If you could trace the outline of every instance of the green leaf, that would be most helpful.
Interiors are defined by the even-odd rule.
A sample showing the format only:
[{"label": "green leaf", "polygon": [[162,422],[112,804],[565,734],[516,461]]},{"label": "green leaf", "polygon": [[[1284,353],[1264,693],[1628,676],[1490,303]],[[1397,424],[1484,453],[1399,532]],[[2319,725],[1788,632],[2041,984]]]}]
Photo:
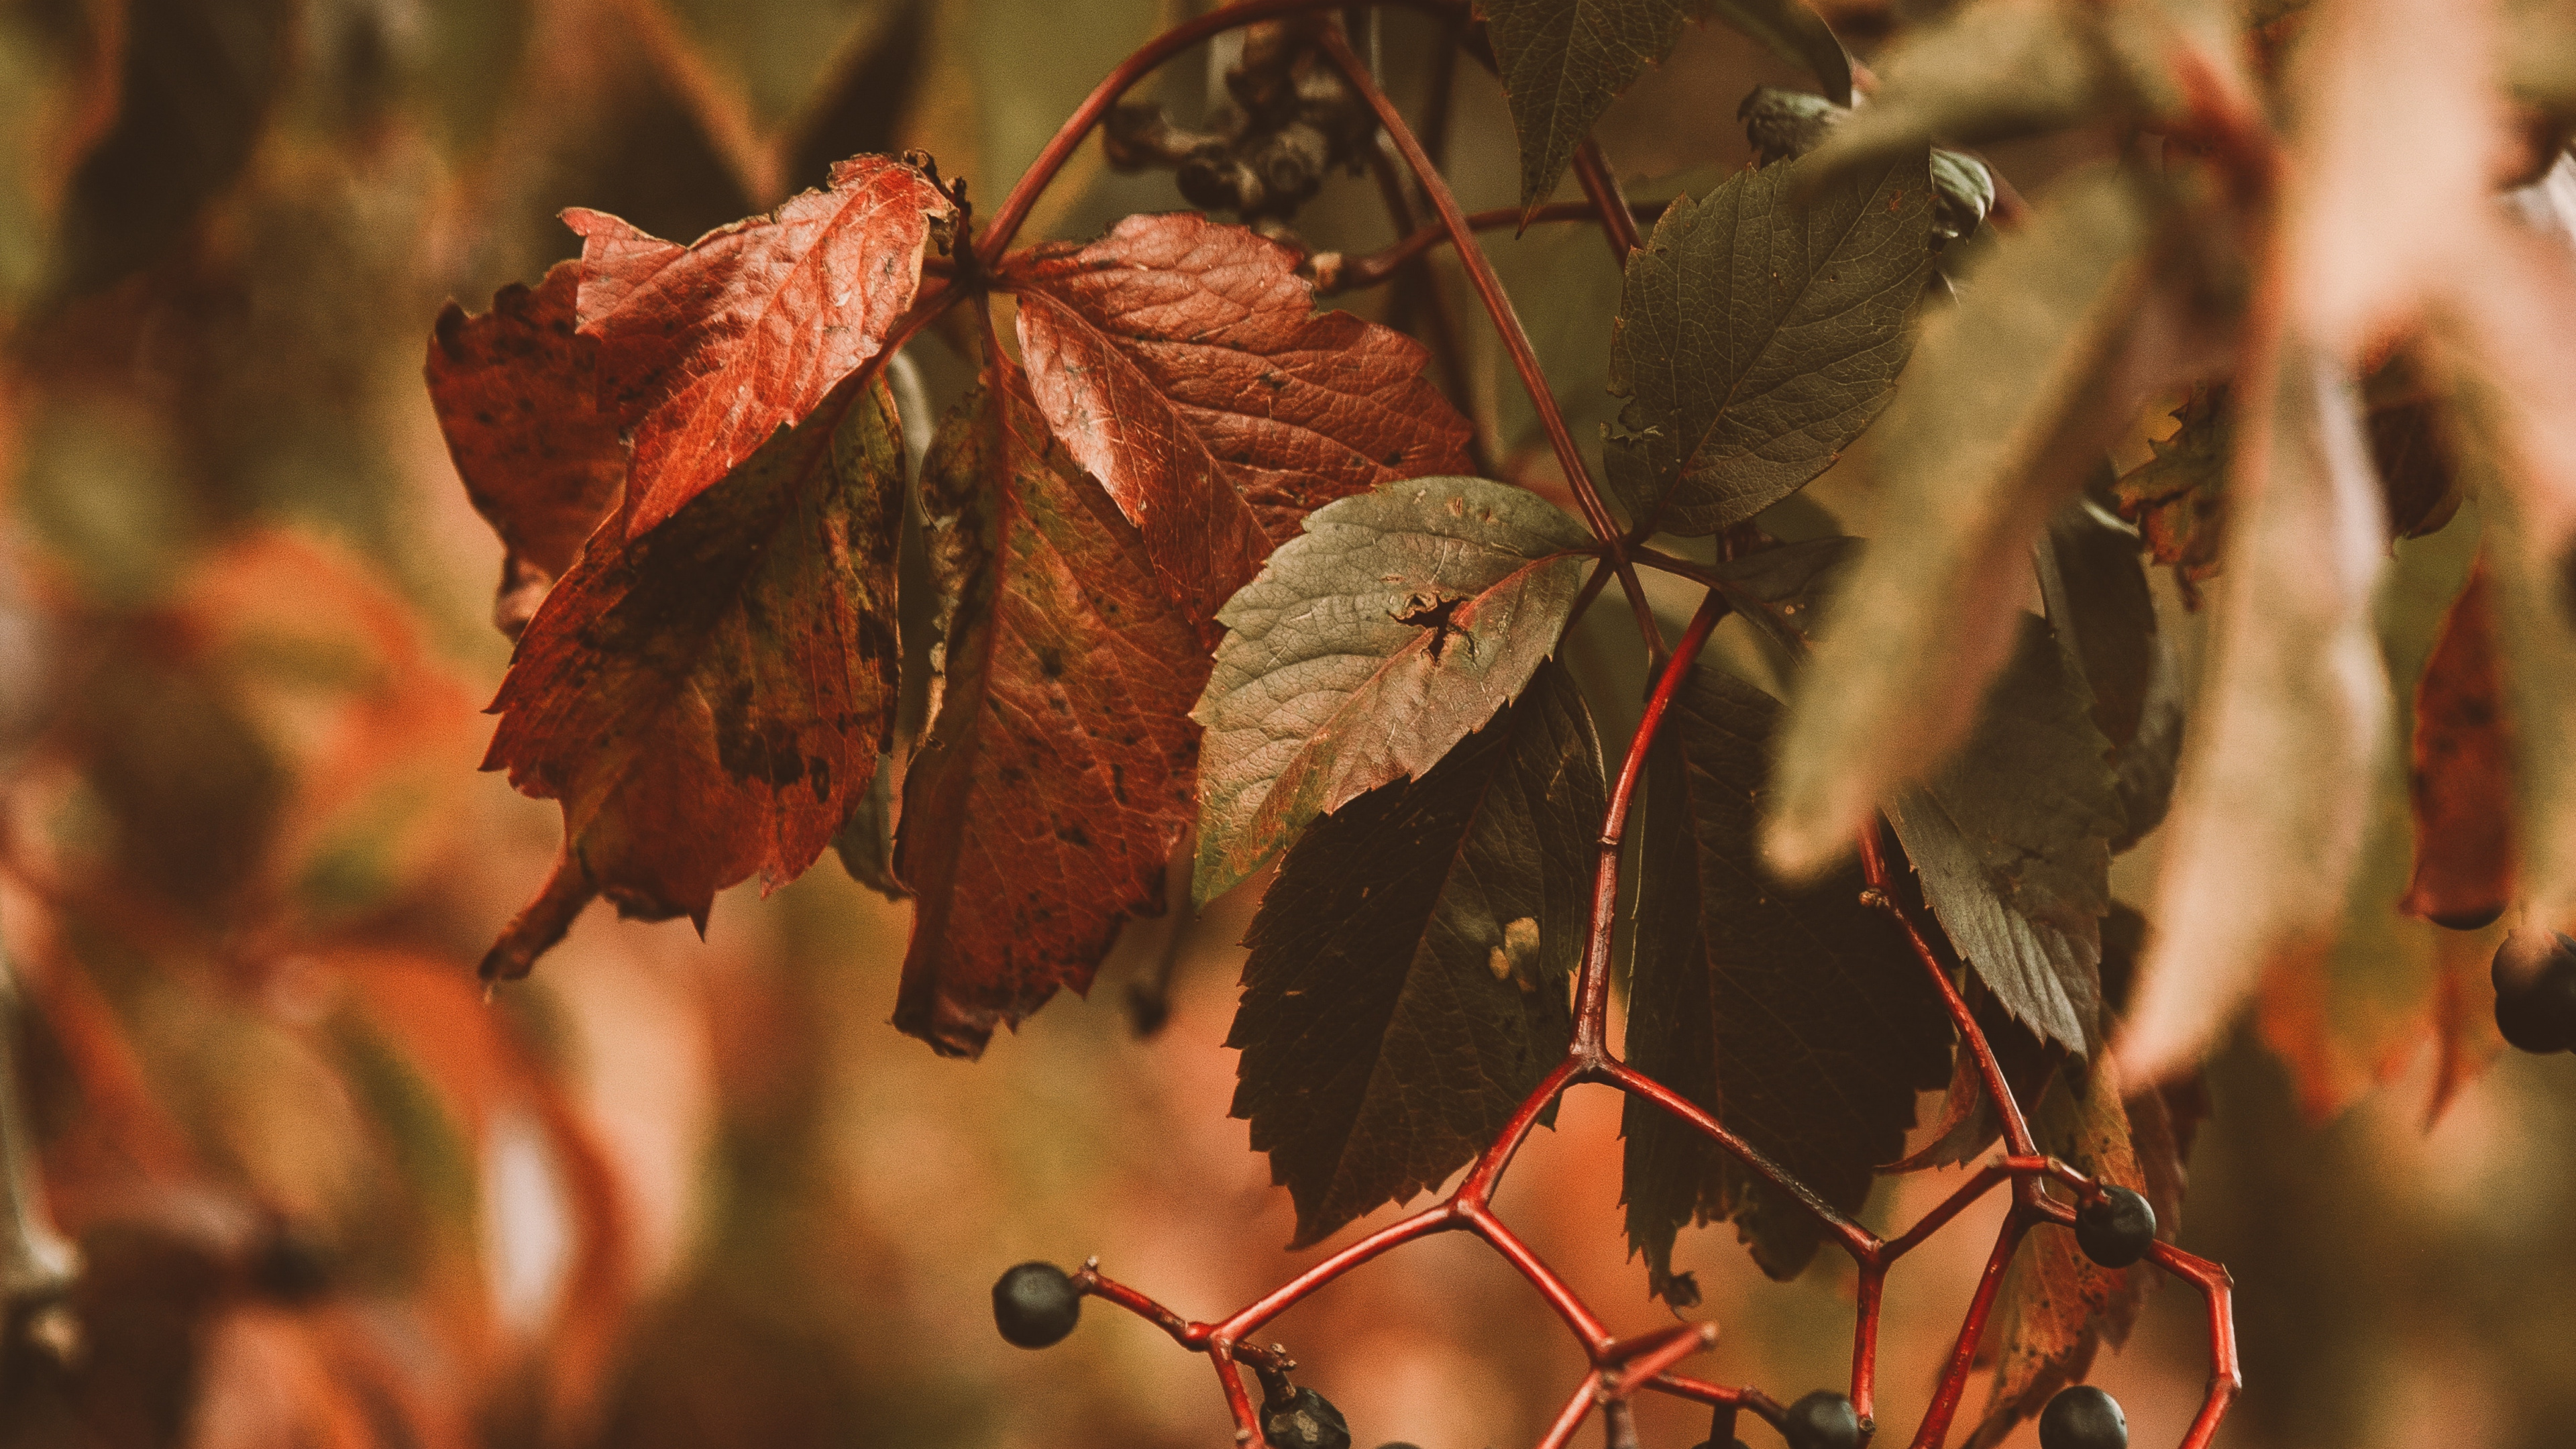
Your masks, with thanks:
[{"label": "green leaf", "polygon": [[1728,585],[1730,601],[1739,613],[1774,642],[1793,661],[1802,657],[1810,642],[1818,611],[1817,600],[1859,555],[1861,540],[1845,537],[1830,537],[1783,544],[1720,563],[1711,571]]},{"label": "green leaf", "polygon": [[1678,197],[1664,213],[1648,242],[1630,255],[1612,352],[1610,390],[1629,399],[1610,450],[1632,454],[1608,473],[1630,514],[1649,531],[1706,534],[1751,517],[1824,471],[1883,408],[1910,349],[1907,322],[1931,269],[1932,191],[1919,152],[1869,174],[1829,183],[1803,204],[1789,201],[1798,173],[1791,165],[1737,173],[1700,202]]},{"label": "green leaf", "polygon": [[2080,679],[2070,674],[2047,627],[2025,618],[2013,657],[1997,680],[1970,740],[1924,787],[1899,792],[1887,812],[1920,880],[1925,899],[1959,953],[2015,1019],[2080,1056],[2099,1045],[2099,920],[2109,908],[2110,842],[2123,825],[2104,739],[2091,718]]},{"label": "green leaf", "polygon": [[1240,1008],[1227,1044],[1242,1051],[1232,1115],[1250,1120],[1252,1146],[1271,1155],[1273,1179],[1289,1188],[1299,1216],[1294,1248],[1312,1243],[1369,1210],[1431,1188],[1487,1147],[1562,1052],[1571,1027],[1566,978],[1580,958],[1605,790],[1591,722],[1569,677],[1554,665],[1541,668],[1519,701],[1419,779],[1381,786],[1316,823],[1289,853],[1251,926]]},{"label": "green leaf", "polygon": [[2139,535],[2088,497],[2069,503],[2051,521],[2039,544],[2039,573],[2042,595],[2067,673],[2090,693],[2092,720],[2110,746],[2123,827],[2111,844],[2115,852],[2127,849],[2161,822],[2169,804],[2182,735],[2183,707],[2179,665],[2160,628],[2139,553]]},{"label": "green leaf", "polygon": [[2202,719],[2189,746],[2166,839],[2155,915],[2159,933],[2141,969],[2140,998],[2121,1051],[2132,1079],[2155,1081],[2201,1052],[2273,959],[2330,943],[2370,822],[2370,783],[2381,765],[2393,704],[2372,621],[2372,597],[2386,557],[2384,522],[2355,397],[2335,361],[2294,336],[2260,375],[2241,379],[2225,580],[2203,690]]},{"label": "green leaf", "polygon": [[1906,378],[1863,452],[1882,493],[1880,522],[1857,570],[1829,609],[1823,642],[1790,705],[1770,847],[1784,870],[1812,870],[1847,849],[1875,804],[1894,786],[1923,776],[1968,729],[1987,681],[2010,654],[2029,580],[2029,554],[2048,518],[2075,492],[2147,394],[2206,345],[2181,278],[2164,276],[2160,198],[2135,176],[2103,168],[2064,181],[2021,230],[1998,238],[1970,273],[1960,302],[1929,317]]},{"label": "green leaf", "polygon": [[1523,208],[1539,205],[1554,191],[1571,157],[1602,112],[1647,66],[1660,63],[1670,52],[1686,19],[1704,21],[1714,15],[1812,69],[1826,94],[1841,103],[1851,97],[1849,58],[1822,19],[1799,0],[1479,0],[1478,11],[1487,18],[1496,63],[1520,142]]},{"label": "green leaf", "polygon": [[[1856,866],[1812,885],[1785,889],[1769,878],[1755,848],[1758,803],[1779,706],[1762,690],[1706,665],[1693,671],[1649,757],[1646,792],[1637,807],[1639,885],[1628,1036],[1631,1063],[1700,1105],[1839,1209],[1855,1212],[1869,1193],[1875,1166],[1898,1156],[1914,1117],[1916,1094],[1948,1080],[1951,1034],[1942,1004],[1903,936],[1882,912],[1863,904]],[[1634,1097],[1624,1107],[1627,1230],[1632,1250],[1646,1255],[1653,1292],[1673,1297],[1671,1257],[1678,1229],[1690,1221],[1733,1220],[1765,1272],[1783,1279],[1802,1271],[1823,1239],[1813,1216],[1683,1124]]]},{"label": "green leaf", "polygon": [[1555,646],[1593,543],[1577,521],[1524,490],[1472,477],[1411,480],[1336,501],[1306,517],[1302,534],[1279,547],[1256,579],[1237,593],[1218,617],[1228,631],[1193,716],[1204,726],[1195,896],[1204,904],[1252,874],[1312,819],[1388,782],[1420,776],[1520,691]]}]

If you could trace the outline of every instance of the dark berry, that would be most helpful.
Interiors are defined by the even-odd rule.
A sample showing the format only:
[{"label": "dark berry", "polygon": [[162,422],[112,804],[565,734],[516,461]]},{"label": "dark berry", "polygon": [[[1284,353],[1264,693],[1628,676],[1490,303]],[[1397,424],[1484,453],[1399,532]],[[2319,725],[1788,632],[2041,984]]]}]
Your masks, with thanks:
[{"label": "dark berry", "polygon": [[1862,1427],[1852,1401],[1841,1393],[1820,1389],[1804,1396],[1788,1407],[1781,1427],[1790,1449],[1858,1449],[1863,1442]]},{"label": "dark berry", "polygon": [[2079,1207],[2074,1230],[2079,1246],[2090,1259],[2106,1268],[2125,1268],[2145,1257],[2154,1240],[2157,1224],[2155,1212],[2143,1195],[2124,1186],[2105,1187],[2101,1197]]},{"label": "dark berry", "polygon": [[1004,1340],[1028,1350],[1048,1347],[1062,1341],[1077,1326],[1082,1296],[1065,1272],[1046,1262],[1026,1262],[1007,1270],[992,1289],[995,1321]]},{"label": "dark berry", "polygon": [[2490,974],[2497,993],[2495,1016],[2499,1031],[2511,1045],[2526,1052],[2546,1054],[2576,1047],[2576,942],[2553,932],[2544,948],[2530,934],[2516,932],[2498,950]]},{"label": "dark berry", "polygon": [[2124,1412],[2115,1398],[2097,1387],[2080,1385],[2061,1391],[2049,1403],[2039,1419],[2039,1435],[2043,1449],[2127,1449],[2128,1435]]},{"label": "dark berry", "polygon": [[1262,1430],[1272,1449],[1349,1449],[1351,1438],[1344,1416],[1322,1394],[1310,1388],[1297,1388],[1283,1401],[1266,1406]]},{"label": "dark berry", "polygon": [[2435,925],[2451,931],[2471,932],[2483,929],[2501,917],[2505,906],[2499,904],[2454,912],[2432,914],[2427,918]]}]

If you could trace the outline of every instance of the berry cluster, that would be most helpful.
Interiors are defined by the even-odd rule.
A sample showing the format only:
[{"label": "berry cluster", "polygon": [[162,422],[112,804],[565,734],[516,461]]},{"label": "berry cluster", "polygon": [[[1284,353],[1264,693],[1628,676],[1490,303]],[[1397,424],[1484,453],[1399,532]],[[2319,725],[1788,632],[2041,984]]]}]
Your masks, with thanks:
[{"label": "berry cluster", "polygon": [[[1086,1283],[1096,1287],[1103,1282],[1088,1264],[1078,1279],[1050,1263],[1027,1262],[1005,1271],[991,1293],[997,1327],[1005,1340],[1021,1348],[1047,1348],[1063,1340],[1078,1323]],[[1353,1442],[1345,1416],[1320,1391],[1292,1383],[1289,1362],[1276,1357],[1253,1365],[1265,1393],[1260,1409],[1261,1437],[1271,1449],[1349,1449]],[[2154,1211],[2139,1194],[2115,1185],[2077,1212],[2075,1231],[2083,1251],[2105,1267],[2122,1267],[2140,1260],[2154,1239]],[[2057,1393],[2039,1418],[2042,1449],[2127,1449],[2126,1416],[2115,1398],[2097,1387],[2078,1385]],[[1841,1392],[1817,1389],[1777,1412],[1774,1421],[1789,1449],[1862,1449],[1871,1435],[1852,1399]],[[1734,1433],[1739,1404],[1730,1401],[1715,1408],[1709,1437],[1693,1449],[1748,1449]],[[1408,1442],[1389,1442],[1378,1449],[1419,1449]]]},{"label": "berry cluster", "polygon": [[1231,102],[1219,107],[1204,130],[1177,125],[1156,102],[1123,102],[1106,119],[1108,160],[1119,171],[1172,168],[1178,188],[1192,205],[1211,211],[1230,211],[1255,229],[1276,236],[1318,190],[1333,165],[1359,163],[1374,120],[1337,70],[1319,56],[1317,16],[1246,26],[1242,56],[1225,74]]}]

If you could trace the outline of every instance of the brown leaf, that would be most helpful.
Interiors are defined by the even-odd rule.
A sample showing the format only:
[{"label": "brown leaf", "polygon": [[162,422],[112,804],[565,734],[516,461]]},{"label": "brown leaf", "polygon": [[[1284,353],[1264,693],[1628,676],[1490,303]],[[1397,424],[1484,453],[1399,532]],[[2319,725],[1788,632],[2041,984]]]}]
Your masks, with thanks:
[{"label": "brown leaf", "polygon": [[569,569],[587,537],[618,503],[628,461],[616,421],[596,407],[598,341],[575,331],[581,263],[569,260],[552,267],[536,290],[515,283],[496,293],[490,312],[470,318],[451,300],[436,321],[425,369],[428,387],[457,470],[477,511],[494,527],[506,550],[493,619],[502,632],[516,639],[554,581]]},{"label": "brown leaf", "polygon": [[[486,760],[526,793],[561,801],[566,823],[566,860],[542,899],[565,922],[583,890],[607,894],[628,915],[660,920],[685,913],[703,927],[714,893],[758,871],[771,885],[793,878],[819,855],[867,788],[890,735],[896,693],[895,574],[903,472],[900,427],[882,380],[778,435],[725,480],[622,549],[587,551],[531,622],[492,709],[503,716]],[[484,965],[486,975],[523,973],[543,933],[524,916]]]},{"label": "brown leaf", "polygon": [[2184,404],[2173,412],[2179,426],[2169,437],[2152,442],[2153,458],[2122,476],[2115,486],[2121,515],[2136,523],[2153,560],[2174,569],[2175,580],[2187,604],[2198,607],[2201,585],[2217,573],[2223,537],[2224,480],[2228,443],[2225,384],[2195,385]]},{"label": "brown leaf", "polygon": [[1015,1025],[1064,985],[1084,991],[1123,919],[1162,911],[1164,867],[1191,816],[1199,731],[1186,715],[1210,668],[1191,621],[1172,606],[1146,560],[1144,540],[1051,436],[1019,368],[997,359],[980,391],[945,420],[923,472],[933,566],[954,606],[944,625],[946,683],[940,710],[908,772],[894,869],[918,899],[894,1022],[947,1055],[978,1055],[998,1022]]},{"label": "brown leaf", "polygon": [[776,428],[804,420],[842,379],[876,354],[917,291],[923,246],[950,226],[955,203],[909,163],[862,155],[834,166],[828,190],[802,192],[770,213],[711,232],[687,247],[653,238],[618,218],[576,207],[564,220],[585,238],[579,301],[580,330],[598,339],[599,401],[633,439],[634,454],[623,511],[624,534],[632,540],[669,517],[768,443]]},{"label": "brown leaf", "polygon": [[2562,158],[2543,182],[2510,197],[2524,225],[2491,227],[2482,256],[2454,277],[2451,304],[2434,318],[2434,357],[2455,388],[2464,425],[2452,434],[2496,531],[2489,559],[2502,606],[2495,610],[2515,730],[2521,886],[2535,918],[2564,929],[2576,923],[2576,705],[2568,693],[2576,670],[2576,457],[2576,249],[2576,158]]},{"label": "brown leaf", "polygon": [[1429,354],[1409,337],[1345,313],[1314,314],[1310,283],[1296,274],[1294,253],[1245,229],[1174,214],[1129,217],[1096,243],[1048,243],[1005,259],[998,282],[1019,294],[1018,332],[1032,395],[1074,464],[1095,477],[1139,530],[1162,585],[1201,628],[1314,507],[1390,481],[1470,471],[1467,423],[1420,373]]},{"label": "brown leaf", "polygon": [[2451,606],[2433,655],[2415,691],[2410,797],[2415,823],[2415,869],[2401,908],[2452,929],[2475,929],[2497,918],[2512,898],[2514,877],[2511,741],[2497,665],[2491,602],[2485,571],[2479,568]]},{"label": "brown leaf", "polygon": [[[2058,1390],[2084,1379],[2101,1344],[2121,1345],[2133,1326],[2154,1271],[2144,1266],[2105,1270],[2081,1252],[2070,1229],[2044,1225],[2031,1231],[2001,1290],[1993,1335],[1981,1347],[1996,1369],[1986,1414],[1968,1441],[1969,1449],[1990,1449],[2024,1419],[2037,1414]],[[2079,1083],[2062,1074],[2034,1113],[2033,1130],[2042,1151],[2066,1160],[2100,1181],[2146,1191],[2150,1184],[2133,1141],[2131,1110],[2123,1105],[2113,1058],[2103,1052]],[[2174,1225],[2159,1202],[2157,1236],[2170,1239]],[[2170,1124],[2159,1120],[2160,1150],[2173,1138]],[[2149,1095],[2150,1110],[2161,1113],[2161,1100]]]}]

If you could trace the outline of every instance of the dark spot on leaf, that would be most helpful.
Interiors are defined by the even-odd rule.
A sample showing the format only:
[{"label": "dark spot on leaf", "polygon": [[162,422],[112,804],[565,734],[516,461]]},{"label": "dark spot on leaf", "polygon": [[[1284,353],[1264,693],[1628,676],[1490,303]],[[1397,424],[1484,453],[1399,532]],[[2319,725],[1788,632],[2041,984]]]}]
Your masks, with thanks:
[{"label": "dark spot on leaf", "polygon": [[1063,677],[1064,664],[1061,650],[1051,647],[1040,647],[1036,653],[1040,669],[1044,677],[1051,680]]},{"label": "dark spot on leaf", "polygon": [[1435,663],[1440,660],[1450,637],[1465,635],[1453,622],[1453,615],[1463,599],[1452,597],[1429,604],[1418,604],[1409,612],[1399,616],[1397,621],[1425,629],[1431,636],[1427,646],[1430,657]]}]

